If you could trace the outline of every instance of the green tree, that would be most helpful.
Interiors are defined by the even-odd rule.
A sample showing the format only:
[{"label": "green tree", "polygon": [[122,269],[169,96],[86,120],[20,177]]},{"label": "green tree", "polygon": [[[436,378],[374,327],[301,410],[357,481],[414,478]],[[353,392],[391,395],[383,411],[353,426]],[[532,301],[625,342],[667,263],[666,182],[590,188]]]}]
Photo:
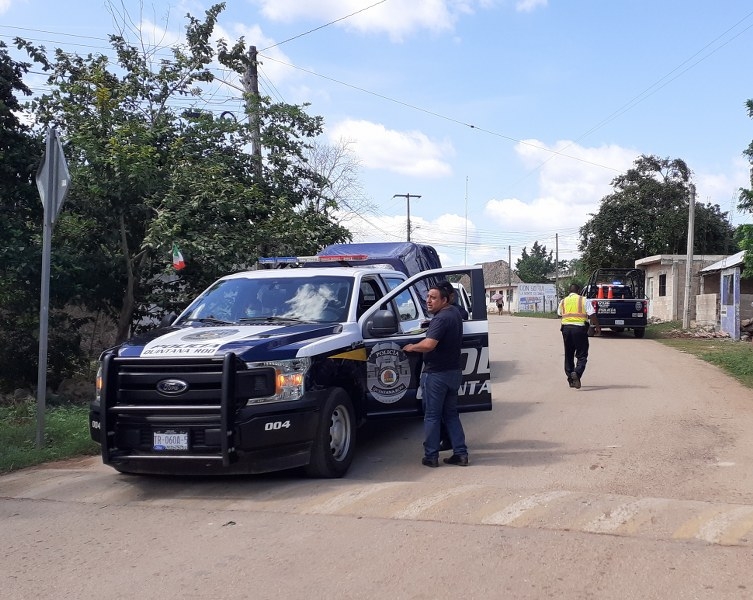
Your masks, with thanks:
[{"label": "green tree", "polygon": [[[579,249],[582,253],[582,261],[588,271],[605,267],[633,267],[636,259],[659,254],[685,254],[687,247],[687,229],[691,172],[682,160],[642,155],[635,160],[634,167],[612,181],[614,192],[602,198],[599,210],[580,230]],[[697,203],[695,209],[694,252],[701,254],[727,253],[733,246],[733,229],[718,205]]]},{"label": "green tree", "polygon": [[[753,276],[753,225],[744,225],[739,228],[738,236],[740,240],[739,247],[746,251],[745,260],[745,276]],[[748,147],[743,153],[748,159],[751,164],[750,181],[751,185],[751,189],[741,188],[740,191],[738,209],[753,212],[753,140]],[[747,112],[749,117],[753,118],[753,99],[746,101]]]},{"label": "green tree", "polygon": [[[29,96],[31,92],[22,80],[31,65],[13,60],[8,53],[6,45],[0,41],[0,215],[0,337],[0,390],[22,385],[29,386],[36,380],[38,360],[39,303],[41,276],[41,230],[43,222],[43,209],[34,178],[43,150],[43,144],[17,116],[23,109],[16,94]],[[74,318],[62,308],[66,305],[64,287],[56,285],[51,287],[48,317],[48,381],[53,385],[80,368],[83,358],[80,349],[80,328],[82,321]],[[51,274],[51,279],[58,282],[65,281],[64,273],[56,267]]]},{"label": "green tree", "polygon": [[[521,256],[517,261],[515,267],[517,273],[521,280],[526,283],[547,283],[551,281],[550,277],[555,271],[555,261],[553,257],[553,251],[547,251],[545,244],[540,246],[537,240],[532,245],[530,254],[528,253],[527,248],[523,248]],[[560,268],[566,268],[566,261],[560,261]]]},{"label": "green tree", "polygon": [[[48,82],[53,90],[31,104],[41,125],[58,123],[68,141],[69,163],[73,185],[59,224],[60,235],[71,259],[68,265],[70,296],[93,310],[104,310],[117,320],[117,341],[125,339],[136,323],[156,305],[163,311],[178,307],[220,275],[252,265],[260,253],[314,253],[324,244],[348,239],[349,232],[330,219],[336,204],[323,192],[328,181],[307,165],[304,154],[308,143],[322,132],[322,118],[306,115],[305,107],[271,103],[268,98],[247,98],[252,120],[217,119],[210,113],[186,113],[175,105],[176,98],[200,95],[201,85],[214,80],[208,65],[215,59],[243,74],[250,60],[242,39],[230,50],[223,41],[214,49],[210,42],[223,3],[208,9],[202,22],[189,15],[185,44],[172,48],[172,59],[160,61],[155,71],[151,49],[140,43],[132,45],[122,34],[110,37],[118,62],[111,66],[106,56],[77,56],[57,50],[53,62],[40,50],[18,40],[51,74]],[[251,124],[259,122],[264,155],[260,179],[257,161],[245,151],[252,140]],[[188,266],[176,276],[170,268],[170,249],[178,242]],[[318,197],[317,210],[311,210],[310,198]]]}]

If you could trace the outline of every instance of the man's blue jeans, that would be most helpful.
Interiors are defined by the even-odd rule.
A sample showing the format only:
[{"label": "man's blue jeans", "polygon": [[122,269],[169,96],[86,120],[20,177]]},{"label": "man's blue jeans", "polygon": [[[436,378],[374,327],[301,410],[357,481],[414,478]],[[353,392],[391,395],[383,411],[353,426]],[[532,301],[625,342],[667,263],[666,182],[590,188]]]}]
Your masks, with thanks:
[{"label": "man's blue jeans", "polygon": [[453,449],[453,453],[457,455],[467,455],[468,451],[465,440],[464,431],[459,418],[457,406],[458,400],[458,391],[463,378],[461,370],[422,373],[421,378],[422,393],[425,406],[424,428],[425,438],[424,444],[425,456],[432,459],[438,457],[440,440],[440,424],[444,420]]}]

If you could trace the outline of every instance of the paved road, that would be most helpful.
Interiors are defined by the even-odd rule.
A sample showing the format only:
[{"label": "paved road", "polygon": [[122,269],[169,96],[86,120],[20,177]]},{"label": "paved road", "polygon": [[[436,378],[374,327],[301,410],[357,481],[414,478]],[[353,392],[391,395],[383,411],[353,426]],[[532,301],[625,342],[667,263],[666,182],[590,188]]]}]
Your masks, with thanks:
[{"label": "paved road", "polygon": [[309,481],[294,473],[219,479],[133,477],[118,474],[92,458],[49,465],[0,477],[0,597],[5,598],[312,598],[701,598],[753,598],[753,475],[753,393],[698,359],[628,335],[592,339],[591,359],[580,390],[569,389],[563,371],[557,321],[490,316],[494,411],[463,416],[473,466],[430,469],[421,466],[421,425],[417,420],[387,424],[362,431],[358,455],[346,479]]}]

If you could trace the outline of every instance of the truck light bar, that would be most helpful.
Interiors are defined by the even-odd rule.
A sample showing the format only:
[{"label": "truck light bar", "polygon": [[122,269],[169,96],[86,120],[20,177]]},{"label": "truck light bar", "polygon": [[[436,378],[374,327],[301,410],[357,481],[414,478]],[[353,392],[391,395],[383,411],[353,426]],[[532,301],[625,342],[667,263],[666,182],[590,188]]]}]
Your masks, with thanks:
[{"label": "truck light bar", "polygon": [[368,255],[362,254],[352,254],[350,255],[337,255],[315,256],[291,256],[269,257],[260,257],[257,262],[262,265],[283,266],[301,264],[305,263],[326,262],[343,262],[360,261],[368,259]]},{"label": "truck light bar", "polygon": [[315,257],[318,261],[325,262],[356,261],[366,260],[369,255],[361,254],[353,254],[351,255],[328,255]]},{"label": "truck light bar", "polygon": [[298,261],[297,257],[291,257],[260,257],[258,260],[259,263],[266,264],[297,263]]}]

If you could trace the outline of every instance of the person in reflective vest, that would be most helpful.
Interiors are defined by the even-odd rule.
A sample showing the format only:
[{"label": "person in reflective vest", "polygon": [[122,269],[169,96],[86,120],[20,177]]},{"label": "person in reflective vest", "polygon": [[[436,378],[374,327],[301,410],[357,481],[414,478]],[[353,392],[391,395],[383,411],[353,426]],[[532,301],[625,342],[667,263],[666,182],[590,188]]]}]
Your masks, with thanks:
[{"label": "person in reflective vest", "polygon": [[596,312],[595,301],[589,300],[579,294],[579,287],[576,283],[569,286],[569,295],[562,299],[558,306],[558,313],[561,317],[561,329],[564,346],[564,368],[570,388],[581,388],[581,379],[584,373],[588,359],[589,345],[588,333],[589,323],[594,326],[597,336],[601,333]]}]

